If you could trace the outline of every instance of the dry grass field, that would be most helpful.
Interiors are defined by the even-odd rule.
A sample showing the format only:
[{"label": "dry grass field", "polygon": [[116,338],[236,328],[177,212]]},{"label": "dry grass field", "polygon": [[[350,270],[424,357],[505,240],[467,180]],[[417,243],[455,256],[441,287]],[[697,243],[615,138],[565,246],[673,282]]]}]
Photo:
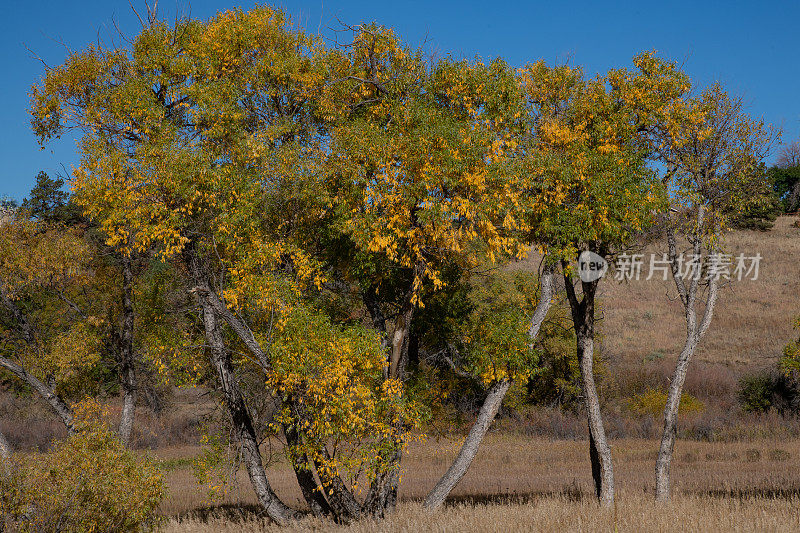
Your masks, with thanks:
[{"label": "dry grass field", "polygon": [[[412,446],[405,462],[399,510],[385,522],[360,522],[342,531],[599,531],[613,531],[615,524],[620,531],[790,531],[800,528],[800,441],[761,440],[735,443],[677,442],[674,469],[675,499],[664,509],[651,503],[656,442],[651,440],[622,440],[612,443],[619,494],[616,510],[601,510],[593,499],[586,441],[554,441],[499,434],[490,434],[467,475],[454,491],[446,509],[430,514],[418,504],[448,465],[459,443],[448,439],[432,439]],[[242,473],[227,502],[208,503],[188,468],[177,468],[166,475],[170,494],[162,510],[171,517],[165,529],[170,532],[211,531],[272,531],[269,522],[255,514],[254,498]],[[279,460],[269,470],[270,480],[284,500],[300,507],[300,495],[290,467]],[[310,518],[295,527],[280,531],[340,530]],[[180,449],[158,452],[162,458],[174,458],[193,450]],[[244,508],[225,506],[236,502],[245,504]]]},{"label": "dry grass field", "polygon": [[785,532],[796,531],[800,526],[800,500],[753,499],[749,500],[720,500],[702,497],[680,497],[666,506],[658,506],[640,495],[622,494],[614,508],[605,510],[590,500],[575,500],[558,496],[541,498],[530,502],[505,504],[457,504],[435,513],[426,512],[417,502],[402,502],[394,514],[382,521],[366,520],[347,526],[336,526],[322,523],[314,519],[306,519],[292,526],[283,528],[272,525],[267,520],[255,516],[245,517],[219,515],[203,520],[190,518],[170,521],[165,528],[166,533],[300,532],[317,531],[374,533],[372,532],[515,532],[519,531],[590,532]]}]

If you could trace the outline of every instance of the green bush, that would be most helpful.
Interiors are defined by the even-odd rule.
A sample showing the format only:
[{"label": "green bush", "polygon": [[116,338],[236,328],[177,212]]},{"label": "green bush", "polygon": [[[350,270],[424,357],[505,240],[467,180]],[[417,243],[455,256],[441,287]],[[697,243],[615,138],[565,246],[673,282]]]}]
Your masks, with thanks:
[{"label": "green bush", "polygon": [[774,408],[781,414],[797,411],[797,406],[800,399],[796,382],[792,377],[782,373],[768,371],[764,371],[759,373],[743,377],[739,382],[737,397],[741,408],[748,412],[766,412]]}]

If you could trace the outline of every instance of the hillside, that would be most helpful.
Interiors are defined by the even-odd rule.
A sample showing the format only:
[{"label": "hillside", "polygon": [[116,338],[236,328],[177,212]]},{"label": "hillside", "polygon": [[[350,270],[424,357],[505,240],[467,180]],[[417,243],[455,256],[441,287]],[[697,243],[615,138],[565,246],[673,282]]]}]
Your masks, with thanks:
[{"label": "hillside", "polygon": [[[696,355],[696,362],[727,366],[738,373],[774,364],[788,341],[797,334],[792,329],[793,318],[800,312],[800,229],[792,226],[795,217],[780,217],[771,232],[733,231],[723,240],[727,253],[749,256],[760,253],[762,257],[758,280],[733,281],[721,291],[713,322]],[[646,281],[642,279],[624,284],[613,281],[601,285],[600,297],[604,304],[603,349],[608,357],[621,363],[637,364],[661,351],[666,359],[674,359],[684,340],[685,326],[682,307],[671,279]]]},{"label": "hillside", "polygon": [[[792,225],[795,217],[780,217],[772,230],[767,232],[736,230],[727,234],[724,241],[726,251],[734,255],[744,253],[746,257],[761,253],[759,278],[755,281],[746,279],[729,283],[721,290],[713,322],[694,359],[696,365],[705,369],[713,368],[737,377],[775,364],[787,342],[797,334],[792,327],[793,318],[800,313],[800,263],[800,229]],[[601,351],[612,366],[631,370],[656,365],[664,371],[671,369],[684,340],[685,326],[682,307],[671,277],[664,282],[659,274],[649,281],[645,281],[650,253],[656,251],[659,257],[665,249],[664,242],[649,245],[643,252],[646,258],[642,279],[623,282],[616,281],[609,273],[599,287]],[[525,262],[532,268],[538,264],[538,257],[531,257]]]}]

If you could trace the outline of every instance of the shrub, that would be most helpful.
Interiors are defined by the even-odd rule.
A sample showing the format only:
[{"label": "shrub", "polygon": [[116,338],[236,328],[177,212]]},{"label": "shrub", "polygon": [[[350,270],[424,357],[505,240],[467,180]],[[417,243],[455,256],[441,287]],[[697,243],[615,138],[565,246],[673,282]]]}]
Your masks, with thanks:
[{"label": "shrub", "polygon": [[757,374],[745,376],[740,380],[737,398],[743,410],[749,412],[766,412],[773,408],[782,414],[797,411],[798,402],[799,400],[797,383],[793,377],[779,372],[765,371]]},{"label": "shrub", "polygon": [[[651,388],[640,394],[636,394],[629,400],[628,405],[629,410],[633,413],[641,416],[650,415],[655,419],[661,416],[664,411],[668,397],[666,393],[660,390]],[[699,400],[693,396],[687,393],[683,393],[680,400],[679,409],[679,414],[698,413],[704,411],[704,404]]]},{"label": "shrub", "polygon": [[59,442],[47,453],[39,455],[17,455],[5,461],[0,469],[0,514],[12,531],[86,531],[99,532],[152,530],[159,523],[157,511],[164,494],[162,479],[153,463],[127,450],[102,422],[98,405],[91,403],[79,406],[76,419],[77,433]]}]

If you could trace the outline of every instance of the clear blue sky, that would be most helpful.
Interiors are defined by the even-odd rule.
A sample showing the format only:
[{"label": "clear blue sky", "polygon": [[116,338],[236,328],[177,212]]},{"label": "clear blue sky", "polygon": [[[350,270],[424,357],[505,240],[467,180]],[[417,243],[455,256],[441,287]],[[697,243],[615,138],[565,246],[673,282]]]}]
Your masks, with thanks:
[{"label": "clear blue sky", "polygon": [[[675,1],[615,3],[598,1],[574,2],[431,2],[316,0],[276,3],[311,31],[337,27],[337,19],[350,24],[374,20],[394,28],[406,41],[419,44],[427,37],[433,50],[468,57],[504,57],[514,66],[542,58],[551,63],[567,61],[584,66],[589,74],[630,64],[631,57],[641,50],[657,50],[661,55],[681,62],[697,84],[704,85],[717,80],[744,97],[752,113],[784,129],[784,142],[800,138],[800,2]],[[54,175],[77,163],[74,138],[66,138],[40,150],[30,130],[27,111],[29,87],[44,73],[41,64],[24,48],[25,44],[50,64],[60,64],[67,53],[59,41],[76,50],[114,31],[112,19],[127,33],[134,33],[139,25],[127,1],[30,1],[6,2],[0,27],[1,53],[0,99],[2,106],[0,129],[0,197],[24,198],[40,169]],[[204,18],[234,6],[251,7],[251,2],[239,4],[221,0],[193,0],[190,7],[191,16]],[[165,15],[175,14],[176,0],[162,0],[160,10]],[[136,0],[134,4],[141,13],[145,6]],[[187,2],[178,1],[185,13]]]}]

